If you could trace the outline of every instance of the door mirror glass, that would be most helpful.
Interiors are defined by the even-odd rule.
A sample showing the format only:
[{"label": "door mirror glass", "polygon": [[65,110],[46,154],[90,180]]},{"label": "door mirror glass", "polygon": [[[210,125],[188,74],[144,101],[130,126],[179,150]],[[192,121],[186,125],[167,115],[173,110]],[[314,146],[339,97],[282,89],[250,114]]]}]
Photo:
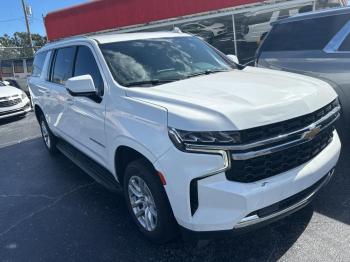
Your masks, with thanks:
[{"label": "door mirror glass", "polygon": [[236,55],[228,54],[227,57],[232,61],[237,64],[239,64],[239,60],[237,56]]},{"label": "door mirror glass", "polygon": [[98,94],[96,89],[92,78],[91,75],[82,75],[80,76],[72,77],[67,80],[66,84],[66,88],[72,96],[81,96],[94,95]]}]

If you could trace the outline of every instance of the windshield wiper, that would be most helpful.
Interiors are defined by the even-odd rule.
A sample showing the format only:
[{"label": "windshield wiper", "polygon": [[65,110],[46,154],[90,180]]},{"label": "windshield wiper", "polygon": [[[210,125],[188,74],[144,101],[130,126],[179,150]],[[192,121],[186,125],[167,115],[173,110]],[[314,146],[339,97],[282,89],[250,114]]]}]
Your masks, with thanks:
[{"label": "windshield wiper", "polygon": [[204,71],[194,73],[192,74],[187,75],[186,78],[189,78],[198,76],[203,75],[207,75],[220,72],[226,72],[230,70],[224,69],[212,69],[214,70],[209,69]]},{"label": "windshield wiper", "polygon": [[168,83],[181,80],[184,78],[177,78],[175,79],[158,79],[146,80],[142,81],[130,82],[123,85],[127,87],[135,86],[152,85],[152,86],[162,84]]}]

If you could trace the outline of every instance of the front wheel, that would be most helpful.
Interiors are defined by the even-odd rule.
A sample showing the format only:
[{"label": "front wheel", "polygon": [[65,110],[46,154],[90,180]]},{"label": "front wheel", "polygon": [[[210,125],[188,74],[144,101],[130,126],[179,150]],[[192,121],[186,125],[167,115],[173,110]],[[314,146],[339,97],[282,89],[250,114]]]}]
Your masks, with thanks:
[{"label": "front wheel", "polygon": [[164,243],[174,239],[178,231],[176,222],[169,204],[164,188],[152,167],[143,159],[140,159],[133,161],[126,167],[124,179],[124,193],[128,209],[134,221],[142,233],[150,240],[157,243]]},{"label": "front wheel", "polygon": [[39,122],[42,136],[44,143],[50,154],[55,154],[57,151],[56,144],[57,140],[55,136],[54,136],[49,128],[45,118],[43,114],[42,116],[41,114]]}]

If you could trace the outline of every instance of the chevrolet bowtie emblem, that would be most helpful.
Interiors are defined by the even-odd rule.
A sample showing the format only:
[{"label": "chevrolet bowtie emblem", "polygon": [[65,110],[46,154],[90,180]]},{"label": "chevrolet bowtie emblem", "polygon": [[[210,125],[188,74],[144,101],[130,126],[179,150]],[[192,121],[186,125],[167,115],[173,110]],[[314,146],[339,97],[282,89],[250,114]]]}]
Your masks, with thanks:
[{"label": "chevrolet bowtie emblem", "polygon": [[321,128],[320,127],[316,127],[314,128],[310,129],[312,130],[306,131],[307,132],[303,133],[302,138],[307,140],[311,140],[315,138],[321,131]]}]

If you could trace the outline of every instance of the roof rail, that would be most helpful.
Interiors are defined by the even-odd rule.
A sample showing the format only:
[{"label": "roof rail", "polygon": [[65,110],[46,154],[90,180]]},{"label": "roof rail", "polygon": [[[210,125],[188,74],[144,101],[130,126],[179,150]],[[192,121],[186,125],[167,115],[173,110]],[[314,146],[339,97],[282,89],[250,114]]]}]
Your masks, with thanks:
[{"label": "roof rail", "polygon": [[178,27],[174,27],[172,31],[172,32],[177,33],[182,33],[181,29]]}]

